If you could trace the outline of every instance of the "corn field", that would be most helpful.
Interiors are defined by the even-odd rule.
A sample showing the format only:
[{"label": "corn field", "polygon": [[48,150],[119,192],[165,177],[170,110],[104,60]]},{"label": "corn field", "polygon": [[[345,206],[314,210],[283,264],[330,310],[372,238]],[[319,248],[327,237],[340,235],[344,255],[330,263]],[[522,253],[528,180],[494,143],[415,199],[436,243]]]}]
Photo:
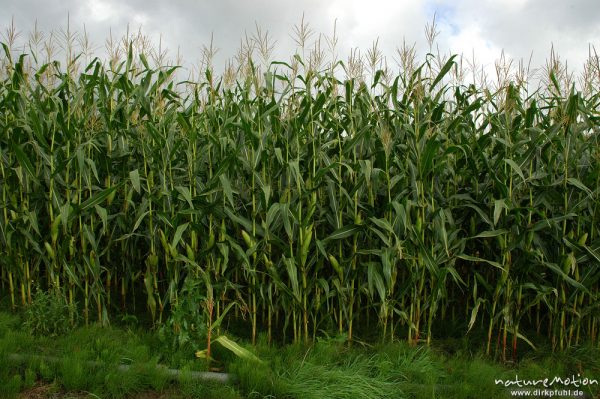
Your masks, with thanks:
[{"label": "corn field", "polygon": [[[465,331],[484,331],[488,353],[516,354],[518,342],[531,344],[530,333],[545,337],[556,351],[588,341],[600,346],[600,212],[600,78],[597,55],[585,65],[587,79],[577,86],[554,57],[546,66],[540,89],[531,90],[522,67],[513,73],[497,64],[497,81],[464,77],[463,58],[428,54],[420,63],[411,48],[403,47],[397,73],[385,64],[376,45],[363,56],[354,53],[346,60],[326,59],[325,50],[305,44],[304,30],[298,30],[300,51],[288,62],[270,62],[268,43],[259,31],[220,76],[210,64],[210,48],[200,75],[180,80],[179,69],[161,61],[161,53],[152,58],[137,40],[118,42],[108,62],[64,46],[62,63],[49,49],[17,51],[11,43],[3,43],[0,95],[0,272],[2,288],[15,310],[31,302],[37,288],[55,293],[80,309],[86,322],[108,322],[113,315],[125,312],[146,313],[156,326],[164,324],[195,282],[201,284],[204,300],[196,304],[216,319],[235,306],[227,317],[244,319],[254,341],[260,333],[293,341],[311,341],[325,332],[345,334],[351,342],[360,329],[372,331],[383,340],[405,339],[414,344],[431,341],[449,323],[462,322]],[[69,32],[64,41],[76,47]]]}]

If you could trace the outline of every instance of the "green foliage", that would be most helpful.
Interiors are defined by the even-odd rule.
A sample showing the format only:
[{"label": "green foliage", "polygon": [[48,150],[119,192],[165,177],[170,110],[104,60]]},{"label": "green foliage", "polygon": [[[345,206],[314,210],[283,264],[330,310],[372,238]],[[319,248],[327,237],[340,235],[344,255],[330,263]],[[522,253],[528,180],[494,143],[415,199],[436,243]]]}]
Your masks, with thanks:
[{"label": "green foliage", "polygon": [[164,324],[160,327],[159,334],[162,341],[170,344],[173,349],[186,348],[190,350],[196,349],[201,346],[206,342],[207,332],[207,324],[204,310],[206,299],[206,290],[201,280],[188,276],[184,282],[184,286],[177,301],[173,304],[169,317]]},{"label": "green foliage", "polygon": [[156,358],[153,359],[145,363],[136,363],[131,366],[129,373],[136,377],[139,380],[138,385],[146,389],[150,389],[158,392],[162,392],[169,387],[172,381],[163,371],[158,364]]},{"label": "green foliage", "polygon": [[144,381],[135,373],[118,371],[113,369],[107,372],[104,378],[103,391],[106,392],[107,396],[114,398],[123,398],[129,395],[140,391],[144,386]]},{"label": "green foliage", "polygon": [[448,359],[446,366],[449,371],[448,378],[443,380],[443,386],[436,390],[440,397],[474,398],[477,397],[506,398],[507,394],[503,387],[494,384],[494,379],[507,379],[514,378],[514,373],[499,365],[488,361],[479,356],[459,358],[459,357]]},{"label": "green foliage", "polygon": [[[540,339],[559,351],[598,340],[600,280],[600,197],[599,83],[591,72],[579,91],[558,64],[550,67],[536,92],[509,63],[496,69],[499,75],[492,86],[485,81],[465,82],[458,56],[428,55],[420,61],[407,49],[395,76],[378,62],[378,49],[371,50],[372,63],[353,55],[350,62],[294,58],[294,62],[265,64],[247,51],[222,77],[207,69],[194,81],[178,82],[177,67],[148,62],[144,41],[125,38],[108,63],[75,56],[61,64],[37,55],[12,54],[8,44],[0,58],[0,276],[13,308],[28,306],[27,327],[49,335],[74,322],[76,301],[86,325],[95,320],[106,326],[117,308],[150,321],[174,348],[192,344],[226,324],[222,315],[235,306],[237,322],[245,321],[252,344],[263,331],[268,341],[309,342],[319,335],[344,334],[353,342],[359,330],[388,343],[401,338],[412,344],[430,343],[449,321],[464,333],[485,334],[485,353],[504,360],[519,358],[522,348],[534,348]],[[31,291],[37,284],[49,293],[44,297]]]},{"label": "green foliage", "polygon": [[0,394],[5,398],[11,398],[15,397],[16,398],[22,387],[22,377],[18,374],[13,375],[6,379],[4,375],[0,374],[0,379],[3,383],[0,386]]},{"label": "green foliage", "polygon": [[387,380],[385,376],[373,374],[373,368],[376,364],[376,359],[366,359],[354,358],[345,363],[334,368],[330,365],[307,362],[289,370],[282,376],[288,383],[288,390],[292,397],[315,398],[329,397],[334,398],[354,398],[358,397],[369,398],[400,398],[405,397],[401,385],[394,381]]},{"label": "green foliage", "polygon": [[17,330],[17,328],[21,323],[20,317],[19,315],[2,312],[0,312],[0,337],[3,337],[7,332]]},{"label": "green foliage", "polygon": [[252,351],[246,348],[225,336],[226,335],[221,335],[212,341],[218,343],[222,346],[231,352],[236,356],[250,362],[258,363],[262,362]]},{"label": "green foliage", "polygon": [[[348,345],[347,341],[333,337],[312,345],[294,344],[281,347],[268,345],[265,338],[251,350],[263,361],[258,362],[231,354],[228,358],[218,353],[219,359],[225,359],[224,370],[236,377],[230,385],[192,379],[189,372],[203,369],[205,362],[195,358],[191,352],[173,353],[179,351],[157,339],[158,332],[125,331],[109,327],[92,326],[78,328],[58,337],[32,336],[24,331],[9,331],[0,337],[0,348],[10,346],[15,352],[47,357],[30,356],[18,361],[4,357],[6,352],[0,351],[0,362],[9,366],[0,368],[0,394],[4,397],[15,397],[19,391],[37,384],[51,384],[58,395],[84,391],[102,398],[124,398],[150,391],[174,398],[262,398],[266,397],[289,398],[349,398],[353,397],[394,398],[469,398],[480,397],[503,398],[507,396],[505,389],[494,384],[495,378],[510,379],[516,374],[523,378],[537,379],[553,375],[566,376],[579,373],[589,378],[600,379],[599,348],[584,346],[555,354],[542,347],[535,352],[531,351],[521,362],[514,364],[501,364],[484,355],[463,353],[459,350],[450,355],[444,351],[423,346],[414,347],[404,342],[384,343],[374,346]],[[158,368],[158,363],[183,371],[176,383]],[[588,393],[592,397],[599,392],[592,386]],[[118,367],[124,364],[130,365],[127,371]],[[19,347],[18,341],[27,342]]]},{"label": "green foliage", "polygon": [[237,383],[240,388],[245,395],[250,398],[260,398],[272,396],[285,398],[288,394],[288,386],[285,380],[278,378],[277,374],[266,364],[261,364],[243,359],[239,359],[231,363],[230,371],[236,375]]},{"label": "green foliage", "polygon": [[34,335],[41,335],[54,336],[63,334],[73,328],[75,324],[74,314],[76,314],[75,305],[68,305],[63,297],[52,292],[46,292],[38,290],[31,304],[26,307],[23,314],[23,327]]},{"label": "green foliage", "polygon": [[243,397],[238,393],[234,387],[212,382],[200,382],[196,380],[182,378],[184,379],[180,382],[181,387],[181,391],[185,397],[196,398],[232,399],[239,399]]},{"label": "green foliage", "polygon": [[31,368],[26,368],[25,370],[23,384],[23,388],[32,388],[35,384],[37,380],[37,373]]},{"label": "green foliage", "polygon": [[38,363],[37,368],[37,370],[41,378],[45,381],[53,381],[54,379],[57,375],[58,374],[56,370],[52,365],[47,362],[43,360],[42,360]]},{"label": "green foliage", "polygon": [[89,390],[90,388],[90,369],[85,365],[85,361],[69,356],[60,363],[58,373],[59,373],[61,382],[65,389],[72,391]]}]

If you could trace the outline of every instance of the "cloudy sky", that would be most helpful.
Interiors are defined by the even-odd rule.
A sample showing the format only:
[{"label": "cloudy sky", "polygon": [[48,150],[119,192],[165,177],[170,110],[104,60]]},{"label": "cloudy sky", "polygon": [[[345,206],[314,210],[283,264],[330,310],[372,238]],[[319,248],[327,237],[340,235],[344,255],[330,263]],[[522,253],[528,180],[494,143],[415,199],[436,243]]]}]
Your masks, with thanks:
[{"label": "cloudy sky", "polygon": [[23,38],[32,29],[35,20],[43,31],[57,30],[66,26],[68,14],[72,29],[83,31],[83,25],[94,43],[101,52],[110,29],[114,35],[122,34],[128,24],[133,30],[139,27],[157,42],[160,36],[163,44],[173,53],[180,49],[186,62],[196,62],[200,57],[202,45],[208,43],[213,33],[215,45],[220,49],[215,64],[224,63],[227,58],[234,56],[244,34],[254,32],[256,24],[269,32],[270,37],[277,41],[275,57],[288,59],[296,47],[290,34],[303,16],[315,32],[331,35],[336,20],[339,39],[338,54],[344,59],[352,48],[368,49],[376,38],[389,61],[394,59],[397,46],[404,40],[409,43],[416,43],[417,52],[422,56],[428,51],[423,28],[436,15],[439,32],[438,45],[443,52],[474,54],[479,62],[492,66],[502,49],[508,57],[528,59],[532,53],[534,66],[542,64],[549,55],[551,44],[573,69],[579,68],[587,56],[590,43],[600,50],[600,0],[382,0],[223,0],[217,1],[193,0],[1,0],[0,22],[5,29],[13,19]]}]

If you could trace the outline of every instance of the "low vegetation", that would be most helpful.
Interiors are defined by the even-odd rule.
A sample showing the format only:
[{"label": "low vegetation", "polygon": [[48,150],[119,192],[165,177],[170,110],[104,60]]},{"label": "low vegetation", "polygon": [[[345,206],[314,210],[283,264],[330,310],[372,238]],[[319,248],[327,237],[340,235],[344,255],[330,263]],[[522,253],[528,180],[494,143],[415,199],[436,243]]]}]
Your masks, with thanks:
[{"label": "low vegetation", "polygon": [[[238,357],[225,349],[216,349],[213,366],[236,377],[228,384],[192,379],[189,372],[206,370],[207,363],[194,357],[193,346],[183,346],[175,351],[162,343],[156,333],[145,332],[138,328],[92,326],[79,328],[56,337],[33,335],[18,316],[0,313],[0,361],[9,367],[0,368],[0,396],[26,398],[34,397],[111,398],[299,398],[472,398],[476,397],[509,398],[508,389],[495,385],[495,379],[511,379],[518,375],[523,378],[538,379],[542,376],[569,376],[578,374],[591,379],[600,379],[600,351],[588,346],[552,355],[550,348],[526,355],[518,365],[501,365],[482,354],[460,349],[452,353],[445,350],[411,346],[404,342],[379,344],[375,346],[347,345],[344,337],[320,339],[312,345],[294,344],[283,346],[267,346],[266,336],[261,336],[257,345],[247,347],[259,357],[259,362]],[[175,380],[166,376],[157,365],[183,370],[181,377]],[[582,388],[587,395],[598,393],[598,385]],[[461,345],[468,349],[472,343],[465,337]],[[29,354],[26,358],[15,359],[14,353]],[[119,365],[130,365],[128,371],[119,370]]]}]

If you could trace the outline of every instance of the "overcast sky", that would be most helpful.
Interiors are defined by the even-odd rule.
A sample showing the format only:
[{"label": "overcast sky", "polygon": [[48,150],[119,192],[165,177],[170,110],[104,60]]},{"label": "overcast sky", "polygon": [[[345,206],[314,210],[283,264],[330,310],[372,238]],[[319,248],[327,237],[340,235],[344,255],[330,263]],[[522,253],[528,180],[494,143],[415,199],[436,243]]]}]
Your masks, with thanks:
[{"label": "overcast sky", "polygon": [[532,52],[534,66],[540,66],[548,56],[552,43],[563,60],[568,60],[570,66],[577,69],[587,57],[590,43],[600,50],[600,0],[329,0],[245,0],[222,0],[218,1],[196,0],[1,0],[0,21],[5,29],[13,18],[16,26],[24,35],[28,33],[36,20],[43,31],[64,28],[69,14],[72,28],[81,31],[84,25],[92,41],[101,51],[110,28],[115,35],[123,33],[126,26],[136,29],[141,25],[144,32],[157,41],[162,34],[162,43],[175,53],[179,47],[186,62],[197,62],[200,57],[202,45],[208,43],[212,33],[219,52],[215,64],[222,63],[234,55],[245,32],[252,33],[256,24],[269,31],[270,37],[277,41],[275,58],[289,59],[295,48],[291,35],[294,25],[299,23],[303,15],[315,32],[330,35],[336,20],[339,39],[339,56],[344,59],[352,48],[367,49],[377,37],[381,48],[391,61],[395,55],[395,49],[404,39],[409,43],[415,43],[419,55],[423,56],[428,51],[423,28],[436,14],[439,32],[438,43],[441,50],[471,55],[473,50],[478,61],[491,66],[503,48],[508,57],[529,59]]}]

